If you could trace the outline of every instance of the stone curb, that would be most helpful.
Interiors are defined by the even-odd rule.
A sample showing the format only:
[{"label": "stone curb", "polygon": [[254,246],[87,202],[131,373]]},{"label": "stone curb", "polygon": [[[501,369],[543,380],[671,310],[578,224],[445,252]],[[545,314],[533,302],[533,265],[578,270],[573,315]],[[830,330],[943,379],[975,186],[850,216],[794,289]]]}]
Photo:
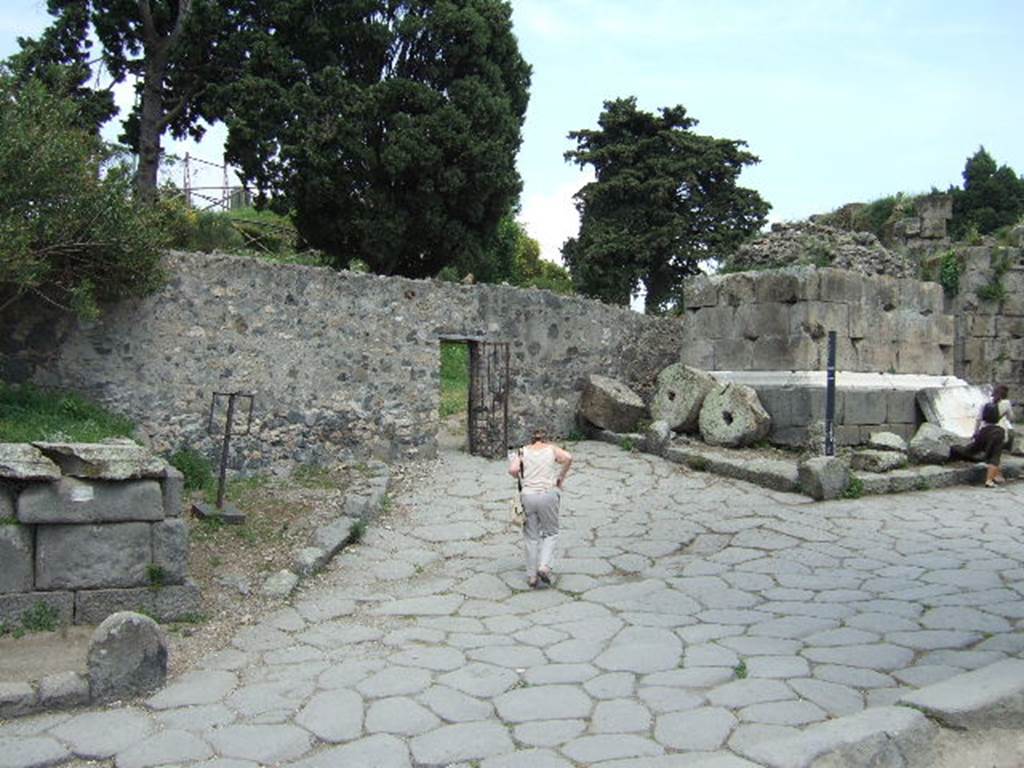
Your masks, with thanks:
[{"label": "stone curb", "polygon": [[89,704],[91,700],[89,682],[86,675],[76,672],[62,672],[44,677],[37,681],[13,683],[0,682],[0,721],[51,711],[66,709]]},{"label": "stone curb", "polygon": [[794,736],[753,745],[744,756],[767,768],[812,768],[826,765],[830,768],[872,768],[883,765],[926,768],[934,762],[934,743],[943,728],[979,731],[989,728],[1024,729],[1024,660],[1009,659],[924,687],[904,696],[893,706],[871,708],[813,726]]},{"label": "stone curb", "polygon": [[[692,469],[748,482],[777,491],[796,493],[809,496],[799,483],[796,460],[752,459],[749,455],[692,442],[670,442],[665,446],[651,446],[644,435],[637,433],[616,433],[591,427],[587,432],[587,438],[659,456]],[[959,485],[980,485],[984,477],[984,464],[954,464],[938,466],[925,464],[891,471],[883,474],[858,471],[849,473],[861,483],[861,495],[879,495],[937,489]],[[1004,456],[1001,466],[1007,479],[1019,479],[1024,477],[1024,460],[1018,457]]]},{"label": "stone curb", "polygon": [[351,542],[353,528],[377,518],[384,505],[391,482],[391,469],[382,462],[369,463],[367,476],[364,482],[345,494],[341,503],[342,514],[314,531],[306,547],[301,548],[294,554],[291,569],[281,571],[271,576],[262,588],[263,593],[281,597],[288,597],[301,581],[321,571],[335,556]]}]

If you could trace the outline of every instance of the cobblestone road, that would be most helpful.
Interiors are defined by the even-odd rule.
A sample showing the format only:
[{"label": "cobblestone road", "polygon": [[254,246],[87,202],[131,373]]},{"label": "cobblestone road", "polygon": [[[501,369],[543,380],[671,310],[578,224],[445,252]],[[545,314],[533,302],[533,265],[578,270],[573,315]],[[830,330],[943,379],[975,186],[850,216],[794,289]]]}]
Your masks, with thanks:
[{"label": "cobblestone road", "polygon": [[372,526],[365,544],[340,556],[320,584],[300,591],[293,605],[238,633],[231,647],[215,654],[147,701],[131,707],[28,718],[0,726],[0,767],[50,764],[74,756],[115,761],[118,768],[200,764],[216,768],[271,764],[381,768],[416,766],[674,768],[714,755],[720,768],[751,765],[742,759],[748,746],[818,722],[895,701],[903,691],[1022,653],[1024,639],[1024,484],[993,491],[963,488],[821,504],[696,472],[590,441],[574,448],[577,459],[563,502],[563,534],[556,589],[526,591],[518,538],[504,522],[512,483],[499,464],[448,452],[419,488],[395,500],[389,526]]}]

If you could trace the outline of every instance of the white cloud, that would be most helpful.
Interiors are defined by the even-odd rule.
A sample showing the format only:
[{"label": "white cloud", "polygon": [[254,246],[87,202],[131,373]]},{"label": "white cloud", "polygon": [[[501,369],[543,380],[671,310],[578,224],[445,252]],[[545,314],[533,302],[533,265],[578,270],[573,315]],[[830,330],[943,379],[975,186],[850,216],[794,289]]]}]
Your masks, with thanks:
[{"label": "white cloud", "polygon": [[528,194],[523,202],[520,218],[530,235],[540,243],[541,257],[554,263],[561,264],[561,248],[565,240],[576,235],[579,228],[579,216],[572,197],[581,187],[594,179],[592,171],[580,171],[572,181],[567,182],[548,192],[539,192]]}]

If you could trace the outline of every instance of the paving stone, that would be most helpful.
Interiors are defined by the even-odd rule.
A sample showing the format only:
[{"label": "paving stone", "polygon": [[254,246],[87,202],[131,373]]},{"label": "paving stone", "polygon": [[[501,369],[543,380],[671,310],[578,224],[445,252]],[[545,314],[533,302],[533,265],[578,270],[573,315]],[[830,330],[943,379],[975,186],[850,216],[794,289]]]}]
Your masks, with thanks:
[{"label": "paving stone", "polygon": [[209,733],[208,738],[213,747],[223,756],[246,759],[265,764],[294,760],[308,751],[312,745],[312,736],[305,730],[292,725],[230,725]]},{"label": "paving stone", "polygon": [[550,664],[528,669],[525,674],[526,682],[532,685],[537,685],[571,683],[582,683],[598,675],[598,669],[588,664]]},{"label": "paving stone", "polygon": [[619,672],[617,673],[608,673],[589,679],[583,686],[587,693],[597,699],[611,699],[630,696],[635,692],[635,676],[631,673]]},{"label": "paving stone", "polygon": [[552,720],[528,722],[515,726],[514,732],[516,740],[524,745],[543,747],[551,747],[560,745],[575,739],[587,729],[587,721],[581,720]]},{"label": "paving stone", "polygon": [[825,648],[807,648],[801,653],[809,659],[816,662],[849,666],[885,671],[902,668],[912,661],[914,654],[910,649],[884,643],[868,645],[859,645]]},{"label": "paving stone", "polygon": [[441,647],[422,647],[406,650],[391,657],[390,662],[398,665],[423,668],[436,671],[452,671],[465,665],[466,661],[465,656],[456,649]]},{"label": "paving stone", "polygon": [[54,739],[43,736],[36,736],[27,738],[18,738],[0,737],[0,768],[47,768],[66,762],[71,756],[67,749]]},{"label": "paving stone", "polygon": [[134,709],[112,709],[107,711],[91,712],[77,716],[52,729],[50,733],[65,743],[76,756],[88,760],[102,760],[110,758],[138,741],[147,737],[153,730],[153,726],[149,719],[139,711]]},{"label": "paving stone", "polygon": [[682,653],[682,645],[678,637],[669,631],[653,628],[627,627],[616,636],[607,650],[594,659],[594,665],[609,671],[629,671],[643,674],[675,668],[679,663]]},{"label": "paving stone", "polygon": [[727,637],[719,640],[718,644],[729,648],[743,656],[787,656],[795,654],[803,645],[800,641],[777,638],[759,637],[744,637]]},{"label": "paving stone", "polygon": [[703,667],[690,669],[680,669],[646,675],[642,678],[641,683],[646,686],[665,686],[685,688],[707,688],[723,684],[732,681],[735,677],[735,668]]},{"label": "paving stone", "polygon": [[466,598],[455,595],[433,595],[431,596],[402,599],[383,604],[374,609],[375,613],[386,615],[405,616],[434,616],[455,614]]},{"label": "paving stone", "polygon": [[691,645],[686,648],[683,661],[684,666],[688,668],[701,667],[734,667],[740,662],[736,653],[730,649],[710,643],[702,645]]},{"label": "paving stone", "polygon": [[705,707],[684,712],[674,713],[659,716],[654,729],[654,738],[665,747],[683,750],[698,750],[709,751],[718,749],[726,740],[737,723],[736,719],[729,710],[718,707]]},{"label": "paving stone", "polygon": [[600,762],[632,757],[640,757],[664,754],[663,748],[654,741],[640,736],[625,734],[585,736],[569,742],[562,747],[561,751],[572,760],[588,765]]},{"label": "paving stone", "polygon": [[962,632],[971,630],[992,633],[1010,631],[1010,626],[1009,622],[1000,617],[987,614],[972,608],[953,608],[935,608],[927,611],[920,617],[920,621],[923,626],[930,629],[942,629],[957,630]]},{"label": "paving stone", "polygon": [[1024,660],[1011,659],[931,685],[906,695],[901,699],[901,703],[918,709],[947,726],[962,729],[976,729],[996,727],[1021,728],[1024,724]]},{"label": "paving stone", "polygon": [[547,660],[543,652],[536,648],[530,647],[502,646],[500,647],[488,647],[473,649],[467,652],[468,657],[478,662],[510,668],[527,668],[544,664]]},{"label": "paving stone", "polygon": [[205,760],[213,755],[210,745],[192,733],[178,730],[164,730],[145,739],[118,753],[116,757],[116,768],[151,768],[155,766],[184,763]]},{"label": "paving stone", "polygon": [[742,708],[737,714],[741,720],[768,724],[797,726],[824,720],[828,715],[825,711],[810,701],[784,701],[764,704],[757,704]]},{"label": "paving stone", "polygon": [[298,709],[301,704],[314,691],[314,683],[297,676],[286,674],[285,679],[254,683],[238,688],[225,699],[225,704],[244,718],[263,717],[260,722],[267,722],[272,713],[277,715],[276,720],[280,721]]},{"label": "paving stone", "polygon": [[595,733],[618,733],[645,732],[649,730],[652,720],[650,712],[642,705],[630,699],[617,699],[599,702],[594,709],[591,719],[591,731]]},{"label": "paving stone", "polygon": [[413,738],[409,744],[413,757],[417,762],[427,764],[445,764],[461,760],[479,760],[513,751],[515,747],[506,728],[496,722],[473,722],[445,726],[425,734]]},{"label": "paving stone", "polygon": [[357,686],[360,693],[369,698],[379,698],[415,694],[427,688],[432,683],[432,676],[428,670],[417,668],[392,666],[373,674]]},{"label": "paving stone", "polygon": [[569,719],[589,716],[593,701],[577,687],[564,685],[542,685],[511,690],[495,698],[494,703],[499,715],[507,722],[524,722],[532,720]]},{"label": "paving stone", "polygon": [[364,708],[362,698],[355,692],[348,689],[316,693],[295,717],[295,722],[308,730],[324,742],[335,743],[351,740],[359,736],[362,732]]},{"label": "paving stone", "polygon": [[890,687],[895,685],[895,681],[886,674],[874,670],[827,664],[825,665],[816,665],[813,671],[814,677],[827,681],[858,688],[871,688]]},{"label": "paving stone", "polygon": [[472,662],[459,670],[442,675],[438,678],[438,682],[456,689],[473,696],[492,698],[497,696],[511,688],[519,679],[519,675],[510,669],[498,666],[476,662]]},{"label": "paving stone", "polygon": [[433,713],[411,699],[400,697],[378,700],[371,705],[366,714],[366,730],[370,733],[389,733],[401,736],[414,736],[428,731],[440,726],[441,722]]},{"label": "paving stone", "polygon": [[552,661],[560,663],[582,663],[591,662],[604,652],[605,643],[593,640],[568,640],[549,647],[546,651],[547,657]]},{"label": "paving stone", "polygon": [[937,665],[917,665],[893,672],[893,676],[900,682],[912,687],[925,687],[948,679],[963,673],[963,670],[957,667]]},{"label": "paving stone", "polygon": [[851,617],[845,621],[848,626],[883,635],[893,632],[914,631],[920,629],[920,624],[916,621],[894,614],[886,613],[870,612]]},{"label": "paving stone", "polygon": [[480,763],[480,768],[572,768],[572,764],[555,753],[547,750],[536,749],[518,750],[512,754],[489,758]]},{"label": "paving stone", "polygon": [[796,698],[794,692],[784,683],[780,681],[763,679],[745,679],[732,682],[716,687],[707,693],[708,700],[711,704],[736,709],[750,705],[768,702],[777,702]]},{"label": "paving stone", "polygon": [[407,747],[403,741],[391,735],[377,734],[340,746],[320,751],[302,760],[289,764],[294,768],[337,768],[341,766],[350,766],[364,768],[413,768]]},{"label": "paving stone", "polygon": [[783,726],[752,723],[744,723],[738,725],[733,731],[727,742],[728,747],[741,756],[748,756],[751,749],[763,743],[798,735],[801,731],[797,728],[790,726]]},{"label": "paving stone", "polygon": [[789,686],[801,697],[817,705],[833,716],[849,715],[861,711],[864,707],[864,700],[860,692],[850,687],[813,679],[793,679],[788,681]]},{"label": "paving stone", "polygon": [[885,640],[890,643],[916,650],[952,649],[965,648],[973,645],[982,639],[981,635],[971,632],[962,632],[947,630],[921,630],[910,632],[894,632],[886,635]]},{"label": "paving stone", "polygon": [[751,627],[750,634],[754,636],[761,636],[790,639],[800,639],[819,632],[834,628],[839,624],[836,620],[809,617],[791,616],[760,622]]},{"label": "paving stone", "polygon": [[877,634],[859,629],[844,627],[820,632],[807,636],[804,640],[807,645],[814,646],[833,646],[862,645],[876,642],[880,639]]},{"label": "paving stone", "polygon": [[694,709],[705,703],[704,697],[696,693],[686,691],[679,688],[666,686],[645,686],[638,689],[637,696],[647,707],[651,711],[657,714]]},{"label": "paving stone", "polygon": [[748,677],[753,678],[770,678],[785,679],[807,677],[810,673],[810,666],[805,658],[798,656],[759,656],[744,659]]},{"label": "paving stone", "polygon": [[492,718],[494,713],[493,705],[489,702],[478,699],[461,692],[445,686],[434,685],[418,696],[418,700],[429,708],[446,721],[453,722],[468,722]]},{"label": "paving stone", "polygon": [[212,728],[229,724],[236,719],[236,714],[221,704],[211,704],[167,710],[157,713],[154,719],[164,727],[171,730],[181,730],[195,732],[199,732]]}]

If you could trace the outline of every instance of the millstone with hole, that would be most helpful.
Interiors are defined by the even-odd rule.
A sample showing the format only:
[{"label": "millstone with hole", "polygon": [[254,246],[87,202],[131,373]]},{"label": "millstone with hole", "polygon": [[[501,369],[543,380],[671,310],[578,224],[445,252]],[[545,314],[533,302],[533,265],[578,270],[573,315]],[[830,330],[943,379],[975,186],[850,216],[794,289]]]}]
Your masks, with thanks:
[{"label": "millstone with hole", "polygon": [[705,442],[711,445],[727,447],[739,447],[751,445],[767,437],[772,420],[761,404],[755,390],[745,385],[730,383],[715,388],[704,399],[699,418],[700,433]]},{"label": "millstone with hole", "polygon": [[658,386],[651,405],[651,413],[653,421],[665,421],[674,432],[695,432],[698,428],[701,407],[705,398],[716,386],[716,381],[708,372],[678,363],[667,367],[660,372],[657,379]]}]

